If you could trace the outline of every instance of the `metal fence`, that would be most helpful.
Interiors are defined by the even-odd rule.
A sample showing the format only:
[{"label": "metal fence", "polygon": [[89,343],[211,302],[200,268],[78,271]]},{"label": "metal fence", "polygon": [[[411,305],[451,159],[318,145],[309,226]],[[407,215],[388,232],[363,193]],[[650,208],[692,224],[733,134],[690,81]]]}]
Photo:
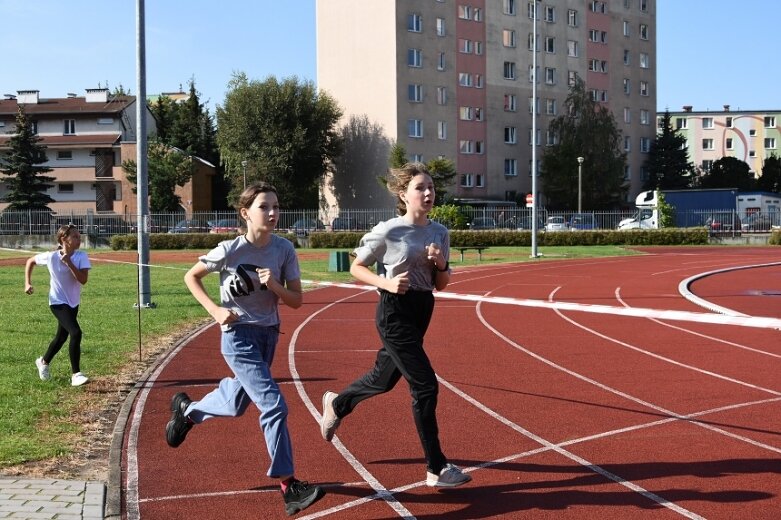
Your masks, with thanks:
[{"label": "metal fence", "polygon": [[[97,238],[103,238],[118,234],[137,233],[139,220],[135,214],[120,215],[85,212],[8,211],[0,212],[0,235],[54,235],[60,225],[73,224],[83,233]],[[318,210],[283,210],[279,215],[278,229],[301,235],[316,231],[363,231],[371,229],[374,225],[397,215],[393,209],[344,209],[328,213]],[[781,212],[760,212],[741,216],[734,211],[679,211],[675,216],[675,227],[707,227],[712,233],[763,233],[781,225]],[[209,232],[229,231],[241,225],[236,211],[224,211],[198,212],[186,217],[183,213],[156,213],[149,216],[142,228],[152,233]],[[467,206],[459,209],[466,218],[466,229],[484,230],[497,229],[516,229],[527,230],[532,228],[532,210],[528,208],[480,208]],[[549,221],[561,221],[567,229],[616,229],[621,220],[635,216],[638,211],[557,212],[537,209],[537,229],[544,230]]]}]

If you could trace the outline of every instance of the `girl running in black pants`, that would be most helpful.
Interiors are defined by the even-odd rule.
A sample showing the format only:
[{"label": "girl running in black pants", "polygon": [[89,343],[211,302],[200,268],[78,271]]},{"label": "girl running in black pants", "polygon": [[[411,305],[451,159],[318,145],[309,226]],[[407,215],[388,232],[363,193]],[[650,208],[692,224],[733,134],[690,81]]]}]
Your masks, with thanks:
[{"label": "girl running in black pants", "polygon": [[80,360],[82,331],[77,320],[82,286],[87,283],[89,270],[91,266],[87,254],[79,250],[81,239],[79,231],[72,225],[60,226],[57,232],[58,249],[52,251],[38,254],[28,259],[25,268],[25,292],[30,295],[34,291],[31,279],[32,272],[35,265],[47,265],[50,275],[49,303],[51,311],[57,319],[58,325],[56,333],[44,355],[35,360],[41,380],[50,380],[49,364],[70,336],[69,353],[72,372],[71,386],[81,386],[89,380],[80,370]]},{"label": "girl running in black pants", "polygon": [[[471,477],[447,460],[440,447],[436,414],[438,384],[435,373],[423,347],[424,336],[432,315],[434,304],[433,289],[443,290],[450,281],[448,232],[445,226],[427,219],[435,200],[434,183],[425,166],[419,163],[410,163],[392,171],[387,188],[398,197],[397,206],[400,216],[379,224],[360,240],[350,272],[358,280],[377,287],[380,293],[376,314],[376,324],[382,343],[373,368],[338,394],[329,391],[324,394],[321,433],[325,440],[330,441],[340,423],[362,400],[390,391],[403,376],[409,384],[413,400],[413,414],[427,464],[427,485],[433,487],[455,487],[470,481]],[[380,274],[376,274],[367,267],[376,263]]]}]

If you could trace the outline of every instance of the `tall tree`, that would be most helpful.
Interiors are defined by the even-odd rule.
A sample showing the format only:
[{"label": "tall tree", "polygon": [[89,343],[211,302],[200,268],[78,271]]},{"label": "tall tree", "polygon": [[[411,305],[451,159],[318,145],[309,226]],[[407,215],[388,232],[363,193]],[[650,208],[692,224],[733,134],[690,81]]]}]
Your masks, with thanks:
[{"label": "tall tree", "polygon": [[764,161],[761,175],[756,182],[756,190],[765,191],[775,193],[781,193],[781,159],[774,153]]},{"label": "tall tree", "polygon": [[705,189],[720,188],[735,188],[745,191],[752,191],[755,187],[755,180],[748,164],[734,157],[725,156],[719,159],[713,163],[711,170],[703,175],[700,180],[700,187]]},{"label": "tall tree", "polygon": [[54,177],[43,175],[53,170],[42,165],[48,161],[44,146],[39,144],[42,139],[34,133],[32,124],[20,104],[17,113],[15,123],[15,132],[9,140],[9,150],[4,157],[0,157],[0,171],[8,176],[5,181],[8,192],[3,201],[10,203],[7,209],[16,210],[51,210],[47,205],[55,200],[46,193],[53,185]]},{"label": "tall tree", "polygon": [[167,144],[171,144],[171,137],[174,125],[178,116],[179,105],[172,99],[165,95],[159,95],[155,101],[148,105],[155,118],[156,122],[156,137],[159,141]]},{"label": "tall tree", "polygon": [[406,150],[403,145],[396,142],[392,145],[389,156],[389,164],[390,168],[401,168],[404,164],[408,162],[407,157]]},{"label": "tall tree", "polygon": [[223,105],[217,108],[217,140],[222,160],[234,184],[233,197],[241,190],[243,182],[242,161],[247,161],[247,182],[263,180],[274,184],[279,191],[280,204],[287,207],[317,207],[319,183],[328,166],[341,152],[342,144],[336,125],[342,113],[335,100],[326,94],[319,93],[312,82],[300,82],[294,77],[279,81],[272,76],[263,81],[249,80],[244,73],[236,73],[228,85],[228,91]]},{"label": "tall tree", "polygon": [[661,125],[661,133],[658,133],[651,145],[648,157],[645,163],[649,175],[643,186],[643,190],[650,190],[659,189],[663,190],[688,188],[692,186],[694,175],[694,166],[689,160],[685,137],[672,127],[670,111],[665,111]]},{"label": "tall tree", "polygon": [[217,165],[218,157],[216,138],[213,120],[206,107],[200,101],[200,95],[195,86],[195,80],[191,79],[189,83],[189,94],[185,101],[178,106],[169,137],[169,144],[213,163]]},{"label": "tall tree", "polygon": [[[184,186],[190,179],[192,175],[192,160],[190,156],[161,142],[150,142],[148,148],[148,183],[150,202],[150,211],[155,212],[175,212],[181,210],[181,198],[174,193],[176,186]],[[132,160],[127,160],[122,163],[122,167],[130,182],[137,186],[137,163]]]},{"label": "tall tree", "polygon": [[623,199],[623,174],[626,156],[622,149],[622,139],[612,114],[606,107],[597,103],[586,90],[583,82],[579,77],[571,87],[562,114],[551,122],[549,130],[555,134],[557,143],[547,148],[543,157],[541,173],[547,205],[551,209],[572,209],[578,206],[578,157],[583,157],[582,174],[582,207],[589,210],[608,209],[617,207]]}]

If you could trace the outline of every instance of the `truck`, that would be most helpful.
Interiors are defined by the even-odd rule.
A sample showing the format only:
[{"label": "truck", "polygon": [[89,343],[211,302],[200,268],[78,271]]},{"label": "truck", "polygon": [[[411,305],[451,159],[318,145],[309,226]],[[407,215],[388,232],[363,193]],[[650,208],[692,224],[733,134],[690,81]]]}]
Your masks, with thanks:
[{"label": "truck", "polygon": [[659,193],[663,196],[665,202],[674,208],[674,227],[695,227],[706,226],[713,231],[731,231],[740,229],[740,223],[737,204],[738,189],[721,189],[658,190],[641,192],[636,198],[635,204],[637,209],[636,213],[631,217],[621,221],[618,226],[618,230],[633,229],[654,229],[659,228],[659,215],[658,211]]}]

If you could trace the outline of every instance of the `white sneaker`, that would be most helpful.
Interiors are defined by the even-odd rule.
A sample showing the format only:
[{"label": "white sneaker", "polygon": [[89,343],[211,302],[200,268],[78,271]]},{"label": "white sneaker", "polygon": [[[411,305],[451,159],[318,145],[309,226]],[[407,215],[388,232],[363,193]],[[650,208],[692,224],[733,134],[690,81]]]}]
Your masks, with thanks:
[{"label": "white sneaker", "polygon": [[438,475],[427,471],[426,485],[430,487],[455,487],[466,483],[472,480],[471,476],[462,472],[462,470],[453,464],[448,463],[442,469]]},{"label": "white sneaker", "polygon": [[73,386],[80,386],[88,382],[89,380],[87,377],[80,372],[79,372],[72,375],[71,384]]},{"label": "white sneaker", "polygon": [[333,405],[333,401],[339,395],[330,391],[326,391],[323,396],[322,399],[323,410],[320,424],[322,437],[327,441],[331,442],[336,430],[340,424],[341,420],[336,414]]},{"label": "white sneaker", "polygon": [[38,370],[39,375],[40,379],[45,381],[50,379],[49,365],[44,362],[42,356],[36,359],[35,363]]}]

